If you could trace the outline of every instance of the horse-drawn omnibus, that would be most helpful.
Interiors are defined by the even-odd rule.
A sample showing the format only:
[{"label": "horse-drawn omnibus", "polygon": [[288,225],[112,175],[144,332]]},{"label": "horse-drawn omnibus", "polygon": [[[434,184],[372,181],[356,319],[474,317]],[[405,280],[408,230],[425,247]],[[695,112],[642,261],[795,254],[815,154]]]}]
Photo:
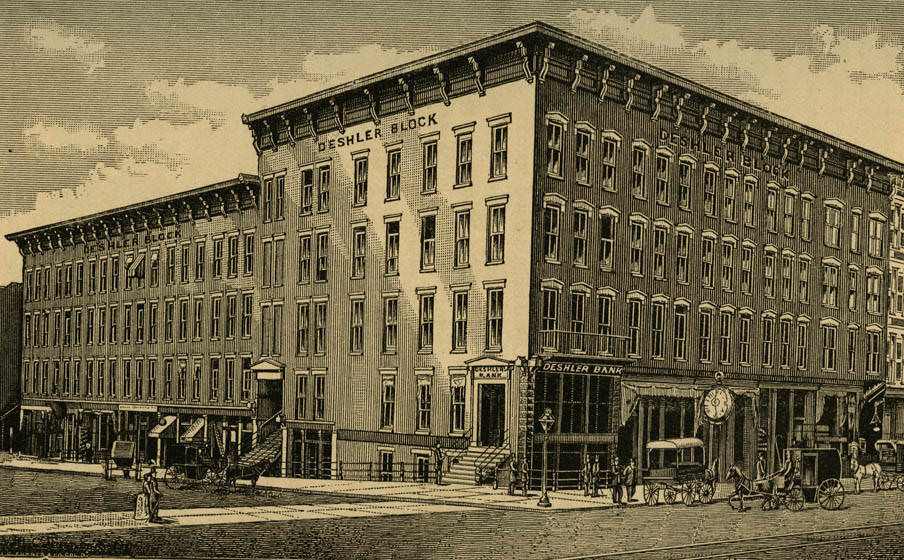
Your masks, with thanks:
[{"label": "horse-drawn omnibus", "polygon": [[660,493],[665,503],[672,504],[680,499],[684,504],[690,506],[696,502],[711,503],[715,487],[715,477],[712,469],[707,467],[704,443],[698,438],[681,438],[648,442],[646,447],[649,467],[644,474],[644,499],[646,504],[651,505],[658,503]]},{"label": "horse-drawn omnibus", "polygon": [[[782,468],[762,479],[753,480],[748,477],[735,465],[730,468],[728,478],[734,482],[734,491],[729,497],[728,502],[732,509],[745,510],[744,499],[763,498],[762,509],[767,510],[777,509],[782,506],[793,511],[802,510],[805,503],[818,503],[821,508],[828,510],[838,510],[843,506],[845,496],[844,488],[840,480],[842,463],[840,452],[833,448],[789,448],[784,450]],[[739,507],[735,508],[734,501],[739,501]]]}]

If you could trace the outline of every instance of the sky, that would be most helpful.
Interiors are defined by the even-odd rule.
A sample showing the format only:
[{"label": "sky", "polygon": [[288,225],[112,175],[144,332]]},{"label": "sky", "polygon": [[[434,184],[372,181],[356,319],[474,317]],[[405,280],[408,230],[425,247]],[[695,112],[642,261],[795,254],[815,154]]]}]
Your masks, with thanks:
[{"label": "sky", "polygon": [[[240,172],[257,173],[250,132],[241,122],[241,114],[284,102],[348,80],[534,21],[540,20],[893,158],[904,162],[904,13],[898,0],[848,2],[759,0],[581,1],[520,0],[516,2],[295,1],[203,2],[160,0],[147,3],[105,2],[6,2],[0,20],[0,235],[160,196],[234,177]],[[21,280],[21,259],[14,244],[0,239],[0,284]]]}]

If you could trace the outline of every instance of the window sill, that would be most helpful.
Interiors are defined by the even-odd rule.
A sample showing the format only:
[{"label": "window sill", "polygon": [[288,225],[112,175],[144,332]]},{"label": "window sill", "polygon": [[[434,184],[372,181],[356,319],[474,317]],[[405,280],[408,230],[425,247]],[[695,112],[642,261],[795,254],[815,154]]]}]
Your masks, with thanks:
[{"label": "window sill", "polygon": [[397,355],[397,350],[384,350],[382,353],[382,355],[391,356],[389,355],[393,356]]},{"label": "window sill", "polygon": [[507,179],[507,175],[500,175],[502,176],[498,176],[494,177],[492,176],[488,178],[488,183],[493,182],[503,181]]},{"label": "window sill", "polygon": [[547,172],[547,177],[551,179],[554,179],[564,181],[565,177],[563,175]]},{"label": "window sill", "polygon": [[348,355],[351,356],[355,356],[359,357],[364,355],[363,351],[349,351]]},{"label": "window sill", "polygon": [[379,432],[389,433],[393,433],[394,431],[394,427],[390,426],[383,426],[378,429]]},{"label": "window sill", "polygon": [[670,205],[670,203],[668,201],[656,200],[656,204],[660,206],[667,207],[671,206]]},{"label": "window sill", "polygon": [[400,197],[394,197],[392,198],[385,198],[384,201],[386,203],[398,201],[400,200]]},{"label": "window sill", "polygon": [[310,216],[312,213],[312,211],[310,210],[304,210],[299,213],[299,216]]},{"label": "window sill", "polygon": [[603,186],[601,190],[605,192],[613,193],[617,193],[617,189],[614,187],[609,187]]},{"label": "window sill", "polygon": [[614,267],[610,265],[611,266],[601,266],[600,269],[601,272],[605,272],[609,273],[614,272]]},{"label": "window sill", "polygon": [[432,355],[434,352],[432,346],[431,348],[419,349],[417,352],[418,355]]},{"label": "window sill", "polygon": [[502,348],[500,347],[487,347],[484,352],[497,354],[502,352]]},{"label": "window sill", "polygon": [[474,184],[470,182],[466,183],[456,184],[452,186],[453,189],[457,189],[470,187]]},{"label": "window sill", "polygon": [[504,264],[504,260],[501,260],[497,261],[487,261],[484,266],[491,266],[502,265]]},{"label": "window sill", "polygon": [[548,258],[544,258],[544,262],[550,264],[560,265],[562,264],[560,261],[552,259],[547,257]]},{"label": "window sill", "polygon": [[467,348],[456,348],[451,350],[450,349],[450,354],[467,354]]},{"label": "window sill", "polygon": [[386,272],[385,274],[384,272],[384,277],[398,277],[400,273],[396,272]]},{"label": "window sill", "polygon": [[354,202],[352,205],[352,207],[357,208],[366,207],[366,201],[362,201],[364,202]]},{"label": "window sill", "polygon": [[471,268],[470,267],[470,263],[464,263],[466,264],[461,264],[453,265],[453,269],[458,270],[462,270]]},{"label": "window sill", "polygon": [[422,268],[418,271],[421,273],[435,273],[437,269],[433,268],[429,268],[425,269],[426,268]]}]

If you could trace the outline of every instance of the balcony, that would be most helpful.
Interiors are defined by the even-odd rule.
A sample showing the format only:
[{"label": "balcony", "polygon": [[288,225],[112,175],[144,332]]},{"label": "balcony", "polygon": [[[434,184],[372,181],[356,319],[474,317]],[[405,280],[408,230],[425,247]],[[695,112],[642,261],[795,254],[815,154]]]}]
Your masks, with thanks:
[{"label": "balcony", "polygon": [[606,358],[625,360],[629,359],[627,351],[629,341],[628,337],[618,335],[556,330],[539,330],[539,345],[542,353],[549,354]]}]

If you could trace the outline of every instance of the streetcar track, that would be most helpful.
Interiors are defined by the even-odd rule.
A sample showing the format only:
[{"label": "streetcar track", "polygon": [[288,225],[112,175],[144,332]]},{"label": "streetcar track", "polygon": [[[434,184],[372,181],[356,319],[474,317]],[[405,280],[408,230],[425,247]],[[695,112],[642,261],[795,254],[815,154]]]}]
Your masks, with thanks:
[{"label": "streetcar track", "polygon": [[681,560],[701,560],[721,558],[731,558],[735,560],[745,560],[743,555],[750,554],[755,554],[815,546],[830,545],[875,538],[875,535],[864,535],[854,537],[821,541],[815,541],[788,545],[764,547],[763,548],[712,554],[703,556],[687,557]]}]

